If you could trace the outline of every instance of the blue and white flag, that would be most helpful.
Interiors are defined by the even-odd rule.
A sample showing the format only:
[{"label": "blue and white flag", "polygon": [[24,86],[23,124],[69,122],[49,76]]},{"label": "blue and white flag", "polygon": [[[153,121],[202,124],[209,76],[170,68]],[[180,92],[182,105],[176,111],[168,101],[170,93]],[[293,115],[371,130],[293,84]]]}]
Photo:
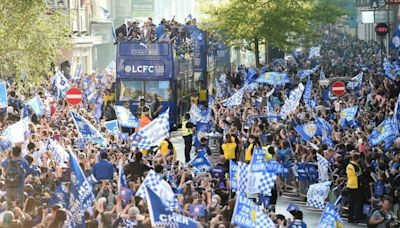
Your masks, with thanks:
[{"label": "blue and white flag", "polygon": [[152,170],[150,170],[145,178],[143,182],[135,194],[135,195],[140,197],[144,199],[146,198],[146,190],[145,192],[146,187],[151,189],[155,194],[161,198],[164,205],[165,205],[172,210],[177,209],[181,209],[180,205],[170,185],[160,176]]},{"label": "blue and white flag", "polygon": [[361,87],[363,79],[363,72],[360,73],[354,77],[353,76],[352,80],[347,83],[347,88],[352,89],[350,90],[356,89]]},{"label": "blue and white flag", "polygon": [[254,81],[255,78],[258,72],[258,69],[254,68],[249,68],[246,75],[245,80],[245,84],[249,84]]},{"label": "blue and white flag", "polygon": [[57,141],[50,139],[49,138],[48,145],[48,150],[52,151],[52,153],[54,157],[54,159],[57,163],[57,164],[61,166],[64,165],[64,162],[68,161],[69,157],[68,153],[67,152]]},{"label": "blue and white flag", "polygon": [[324,209],[325,207],[325,200],[329,194],[330,190],[331,181],[325,181],[327,182],[323,182],[315,184],[310,185],[307,194],[307,204],[305,205],[312,207],[320,209]]},{"label": "blue and white flag", "polygon": [[238,162],[238,170],[236,174],[237,181],[238,187],[237,192],[240,193],[245,193],[247,189],[248,180],[249,178],[248,173],[249,175],[249,167],[247,164],[247,163],[242,162]]},{"label": "blue and white flag", "polygon": [[394,34],[393,38],[392,38],[390,47],[396,49],[400,49],[400,24],[397,28],[396,32]]},{"label": "blue and white flag", "polygon": [[87,141],[90,141],[104,147],[108,146],[106,141],[98,130],[87,120],[78,114],[74,112],[70,111],[70,114],[77,129],[80,137]]},{"label": "blue and white flag", "polygon": [[57,98],[59,99],[63,98],[70,87],[69,81],[68,80],[60,71],[56,71],[55,79],[54,83],[56,90],[57,94]]},{"label": "blue and white flag", "polygon": [[119,170],[118,177],[118,193],[121,197],[124,202],[129,202],[131,198],[134,194],[133,190],[130,189],[128,183],[128,181],[125,174],[123,166],[122,161],[120,161],[118,166]]},{"label": "blue and white flag", "polygon": [[44,115],[46,110],[43,102],[41,98],[37,95],[36,96],[29,100],[27,103],[32,109],[36,114],[37,115],[40,117]]},{"label": "blue and white flag", "polygon": [[267,72],[262,74],[255,80],[255,82],[263,84],[268,84],[274,86],[281,86],[291,82],[291,80],[287,73],[271,72]]},{"label": "blue and white flag", "polygon": [[297,75],[300,79],[303,79],[309,77],[313,74],[318,70],[319,66],[318,65],[313,68],[312,69],[298,70]]},{"label": "blue and white flag", "polygon": [[399,135],[398,122],[395,118],[387,118],[375,128],[374,128],[369,136],[369,143],[371,146],[375,146],[382,142],[383,141],[387,140],[384,144],[389,144],[388,140],[386,139],[390,138],[394,139],[393,135],[394,136],[395,136]]},{"label": "blue and white flag", "polygon": [[399,67],[397,63],[398,62],[391,63],[387,60],[385,60],[383,64],[384,74],[387,77],[392,80],[396,80],[399,74]]},{"label": "blue and white flag", "polygon": [[110,120],[112,121],[107,121],[104,123],[107,130],[109,132],[117,136],[118,136],[120,132],[118,122],[118,120]]},{"label": "blue and white flag", "polygon": [[242,88],[235,92],[232,96],[227,99],[223,101],[223,105],[229,108],[230,107],[236,106],[241,104],[242,102],[243,97],[244,93],[244,87],[242,87]]},{"label": "blue and white flag", "polygon": [[160,114],[156,119],[152,120],[149,124],[142,128],[136,133],[131,136],[132,145],[140,149],[149,149],[155,146],[159,146],[163,140],[169,136],[170,125],[169,122],[169,108],[164,113]]},{"label": "blue and white flag", "polygon": [[266,108],[267,106],[267,114],[272,117],[269,119],[273,122],[278,122],[278,120],[280,117],[276,112],[272,105],[269,101],[268,99],[267,103]]},{"label": "blue and white flag", "polygon": [[286,119],[289,114],[295,111],[300,101],[303,94],[304,89],[304,85],[301,83],[300,83],[297,88],[291,91],[289,97],[285,102],[281,109],[280,116],[283,118],[281,119]]},{"label": "blue and white flag", "polygon": [[342,219],[338,210],[332,203],[328,203],[323,213],[319,222],[318,228],[344,228],[344,224]]},{"label": "blue and white flag", "polygon": [[312,59],[316,57],[319,57],[320,55],[321,46],[316,46],[318,47],[311,47],[309,52],[309,56],[308,59]]},{"label": "blue and white flag", "polygon": [[[55,192],[55,196],[56,202],[57,203],[61,204],[64,208],[68,208],[69,207],[68,204],[70,199],[69,188],[65,185],[68,183],[58,182],[56,186]],[[53,206],[52,204],[51,206]]]},{"label": "blue and white flag", "polygon": [[201,173],[208,172],[211,168],[211,164],[208,158],[207,152],[204,150],[200,150],[199,152],[192,161],[188,162],[194,167],[195,171],[195,173]]},{"label": "blue and white flag", "polygon": [[20,143],[21,142],[25,142],[26,137],[29,132],[29,126],[28,128],[29,121],[30,123],[29,118],[25,118],[9,126],[4,130],[3,131],[1,135],[3,138],[5,142],[9,142],[12,144]]},{"label": "blue and white flag", "polygon": [[81,79],[82,70],[82,66],[81,64],[77,64],[73,78],[73,80],[78,81]]},{"label": "blue and white flag", "polygon": [[289,212],[296,211],[301,211],[300,207],[297,205],[293,203],[289,203],[287,209],[285,209]]},{"label": "blue and white flag", "polygon": [[322,136],[322,144],[325,145],[329,146],[333,146],[333,142],[331,133],[332,131],[332,127],[329,122],[328,122],[324,119],[320,117],[315,117],[315,122],[317,126],[318,129],[316,135],[318,136]]},{"label": "blue and white flag", "polygon": [[75,156],[70,152],[69,160],[71,172],[70,196],[69,207],[67,211],[67,216],[66,227],[86,227],[85,215],[85,211],[91,208],[95,202],[95,198],[93,194],[92,188],[90,184],[87,180]]},{"label": "blue and white flag", "polygon": [[267,227],[276,227],[272,220],[268,217],[268,213],[264,212],[261,206],[255,204],[252,200],[247,198],[244,194],[238,194],[236,201],[231,223],[239,227],[244,228]]},{"label": "blue and white flag", "polygon": [[311,110],[315,108],[316,104],[316,101],[313,99],[312,94],[312,81],[310,80],[308,80],[305,87],[304,91],[303,100],[307,108],[307,109]]},{"label": "blue and white flag", "polygon": [[116,71],[116,63],[115,61],[111,61],[106,67],[104,70],[107,72],[111,72],[111,73]]},{"label": "blue and white flag", "polygon": [[323,156],[318,153],[317,154],[318,175],[318,179],[320,183],[321,182],[329,181],[329,170],[330,164],[328,160],[323,157]]},{"label": "blue and white flag", "polygon": [[367,70],[370,70],[370,66],[367,64],[358,63],[356,64],[358,68],[359,67],[363,72],[369,71]]},{"label": "blue and white flag", "polygon": [[115,110],[117,118],[118,118],[118,122],[121,127],[131,128],[135,128],[139,127],[139,121],[129,110],[122,106],[115,106]]},{"label": "blue and white flag", "polygon": [[195,137],[194,144],[195,148],[199,148],[201,145],[201,139],[206,137],[209,132],[211,132],[212,124],[212,122],[208,121],[210,122],[205,123],[201,122],[197,122],[196,126]]},{"label": "blue and white flag", "polygon": [[266,153],[262,148],[256,147],[258,148],[254,148],[251,161],[250,164],[250,172],[256,173],[260,172],[262,173],[266,171],[266,164],[265,157]]},{"label": "blue and white flag", "polygon": [[400,114],[399,110],[400,106],[400,94],[399,92],[398,98],[395,105],[393,117],[398,121],[400,121]]},{"label": "blue and white flag", "polygon": [[3,81],[1,81],[0,84],[0,108],[7,108],[8,104],[7,93],[7,84]]},{"label": "blue and white flag", "polygon": [[233,160],[229,160],[229,170],[230,186],[232,191],[235,192],[238,190],[238,178],[239,180],[238,173],[238,166]]},{"label": "blue and white flag", "polygon": [[325,72],[324,72],[323,68],[321,68],[320,73],[319,81],[324,80],[326,80]]},{"label": "blue and white flag", "polygon": [[349,122],[355,120],[356,115],[358,110],[358,106],[350,106],[352,107],[348,107],[341,110],[340,115],[340,119]]},{"label": "blue and white flag", "polygon": [[314,123],[316,122],[310,122],[310,123],[299,125],[295,127],[296,132],[306,141],[308,142],[309,141],[316,135],[318,129],[316,124]]},{"label": "blue and white flag", "polygon": [[169,208],[164,203],[161,197],[152,189],[148,186],[146,186],[145,189],[146,200],[150,216],[152,226],[157,227],[168,227],[191,228],[197,228],[197,222],[190,218],[177,213]]},{"label": "blue and white flag", "polygon": [[199,122],[205,123],[209,123],[211,120],[211,109],[209,108],[207,108],[201,105],[198,106],[194,104],[191,107],[189,112],[190,116],[190,122],[194,123],[192,124],[196,124]]}]

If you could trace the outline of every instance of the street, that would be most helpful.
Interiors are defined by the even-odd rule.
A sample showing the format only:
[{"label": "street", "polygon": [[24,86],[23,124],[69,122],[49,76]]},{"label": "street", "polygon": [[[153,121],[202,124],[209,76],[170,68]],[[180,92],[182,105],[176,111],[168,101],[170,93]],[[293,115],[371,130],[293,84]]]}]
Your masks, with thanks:
[{"label": "street", "polygon": [[[302,208],[305,223],[310,227],[317,227],[321,216],[323,211],[316,209],[311,208],[305,206],[306,203],[298,198],[287,193],[284,193],[283,197],[279,197],[276,207],[276,213],[284,215],[287,218],[292,218],[292,215],[286,210],[289,203],[294,203]],[[179,131],[171,132],[171,140],[177,152],[177,156],[178,160],[184,163],[185,162],[184,151],[184,144],[183,139]],[[366,225],[349,224],[345,218],[344,223],[346,228],[366,227]],[[213,154],[217,148],[211,147]],[[190,158],[193,158],[194,154],[193,152]]]}]

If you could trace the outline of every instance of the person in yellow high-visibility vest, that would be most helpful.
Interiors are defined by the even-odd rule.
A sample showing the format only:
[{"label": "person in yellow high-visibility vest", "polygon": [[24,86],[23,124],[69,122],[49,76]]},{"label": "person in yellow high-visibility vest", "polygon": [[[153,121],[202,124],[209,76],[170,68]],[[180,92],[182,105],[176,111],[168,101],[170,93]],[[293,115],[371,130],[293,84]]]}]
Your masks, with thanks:
[{"label": "person in yellow high-visibility vest", "polygon": [[185,159],[186,163],[190,161],[190,154],[192,147],[192,143],[193,133],[195,129],[195,128],[194,124],[190,122],[190,117],[189,113],[186,113],[183,119],[182,124],[182,136],[184,140],[185,148]]}]

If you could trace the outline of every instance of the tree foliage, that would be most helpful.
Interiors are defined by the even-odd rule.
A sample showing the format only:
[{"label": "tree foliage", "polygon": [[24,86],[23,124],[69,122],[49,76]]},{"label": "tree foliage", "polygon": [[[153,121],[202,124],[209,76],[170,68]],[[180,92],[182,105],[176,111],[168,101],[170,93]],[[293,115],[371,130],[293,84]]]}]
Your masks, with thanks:
[{"label": "tree foliage", "polygon": [[202,11],[209,17],[204,22],[206,29],[213,31],[217,31],[223,34],[229,44],[236,46],[242,46],[251,43],[253,45],[255,40],[265,40],[270,46],[279,48],[285,50],[300,46],[310,46],[318,37],[317,28],[322,24],[334,23],[338,18],[347,12],[339,5],[345,0],[230,0],[218,5],[214,5],[207,0],[203,0],[202,5]]},{"label": "tree foliage", "polygon": [[0,5],[0,38],[1,42],[0,49],[0,73],[1,77],[13,75],[17,77],[22,73],[27,74],[27,82],[36,84],[43,80],[50,70],[53,63],[61,53],[61,49],[70,47],[71,33],[68,16],[65,12],[58,11],[47,9],[44,0],[4,0]]}]

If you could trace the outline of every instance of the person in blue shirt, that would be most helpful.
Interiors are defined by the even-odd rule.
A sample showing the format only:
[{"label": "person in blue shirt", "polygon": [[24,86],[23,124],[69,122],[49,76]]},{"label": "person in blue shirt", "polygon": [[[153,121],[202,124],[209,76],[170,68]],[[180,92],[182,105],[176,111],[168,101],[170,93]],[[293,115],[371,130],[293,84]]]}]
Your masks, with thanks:
[{"label": "person in blue shirt", "polygon": [[294,220],[294,221],[289,224],[288,228],[307,228],[307,226],[303,221],[303,215],[302,211],[292,211],[291,213],[293,214]]},{"label": "person in blue shirt", "polygon": [[108,156],[107,153],[101,153],[100,155],[100,159],[94,166],[92,170],[93,174],[97,180],[108,180],[112,181],[113,179],[114,172],[114,168],[112,164],[107,160]]},{"label": "person in blue shirt", "polygon": [[13,207],[17,206],[22,208],[24,201],[24,195],[25,179],[27,171],[29,168],[28,162],[25,159],[21,158],[21,146],[15,146],[12,150],[10,157],[3,161],[1,165],[5,173],[6,197],[7,203],[9,207]]},{"label": "person in blue shirt", "polygon": [[165,27],[164,22],[165,24],[165,19],[162,19],[160,23],[157,27],[156,30],[156,32],[157,42],[160,38],[164,33]]}]

